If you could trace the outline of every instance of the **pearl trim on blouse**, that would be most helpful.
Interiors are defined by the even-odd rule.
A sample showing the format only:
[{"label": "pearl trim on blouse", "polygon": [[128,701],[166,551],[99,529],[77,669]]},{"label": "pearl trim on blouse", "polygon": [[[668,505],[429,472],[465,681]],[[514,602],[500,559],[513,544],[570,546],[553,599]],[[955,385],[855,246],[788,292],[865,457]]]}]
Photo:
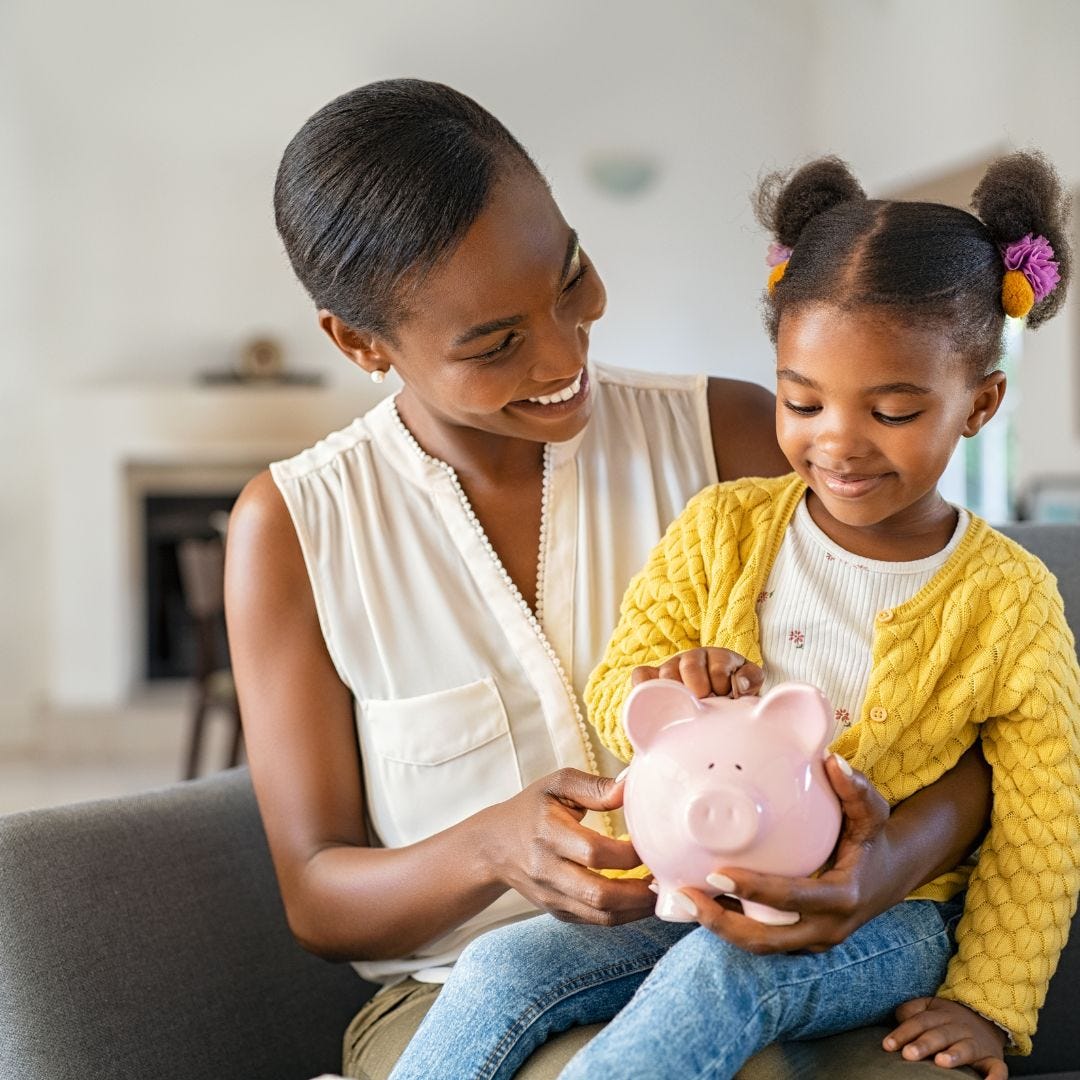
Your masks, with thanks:
[{"label": "pearl trim on blouse", "polygon": [[[581,707],[561,661],[544,632],[541,621],[545,554],[552,473],[552,455],[550,443],[544,445],[543,476],[537,581],[537,598],[535,611],[531,608],[506,569],[486,534],[453,467],[423,450],[398,413],[396,399],[391,401],[390,407],[395,424],[411,448],[422,460],[443,470],[450,482],[470,524],[506,586],[526,617],[531,628],[539,640],[559,676],[574,713],[589,770],[594,774],[599,774],[595,753]],[[603,812],[602,816],[607,836],[614,836],[614,830],[608,814]]]}]

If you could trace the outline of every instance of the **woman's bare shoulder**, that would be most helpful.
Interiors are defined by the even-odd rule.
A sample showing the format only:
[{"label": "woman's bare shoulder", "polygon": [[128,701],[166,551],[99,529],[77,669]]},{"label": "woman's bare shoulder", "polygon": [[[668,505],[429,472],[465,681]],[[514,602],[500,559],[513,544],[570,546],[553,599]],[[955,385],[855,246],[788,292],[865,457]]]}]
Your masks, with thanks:
[{"label": "woman's bare shoulder", "polygon": [[742,380],[710,377],[707,396],[712,436],[718,476],[721,481],[736,479],[745,476],[768,476],[781,475],[790,471],[790,466],[780,450],[775,433],[775,399],[772,393],[758,384]]}]

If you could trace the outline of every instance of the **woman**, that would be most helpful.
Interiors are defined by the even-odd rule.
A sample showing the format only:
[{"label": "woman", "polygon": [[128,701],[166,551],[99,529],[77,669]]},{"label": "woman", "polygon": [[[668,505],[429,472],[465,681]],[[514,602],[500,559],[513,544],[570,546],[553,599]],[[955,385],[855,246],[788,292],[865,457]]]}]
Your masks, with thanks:
[{"label": "woman", "polygon": [[[237,505],[230,531],[227,588],[230,640],[254,782],[292,932],[311,952],[354,961],[363,976],[393,984],[360,1013],[345,1041],[347,1074],[384,1076],[430,1002],[449,963],[478,932],[544,910],[575,921],[616,924],[650,914],[653,898],[644,881],[602,879],[588,867],[631,868],[638,860],[620,833],[614,763],[590,737],[579,695],[614,623],[624,585],[689,495],[715,480],[787,469],[774,440],[772,395],[745,382],[606,371],[587,364],[589,328],[605,309],[604,287],[529,156],[500,123],[469,99],[438,84],[403,79],[363,87],[332,102],[308,121],[286,149],[275,189],[277,224],[294,267],[318,309],[320,326],[348,359],[378,382],[392,368],[405,388],[346,429],[252,480]],[[849,819],[836,871],[816,881],[762,882],[760,899],[802,911],[803,919],[754,948],[816,948],[894,902],[972,845],[985,819],[987,782],[974,758],[947,781],[892,814],[860,778],[840,793]],[[547,1076],[579,1043],[569,1035],[523,1075]],[[744,945],[761,931],[741,924],[731,933]],[[939,835],[933,853],[908,834]]]}]

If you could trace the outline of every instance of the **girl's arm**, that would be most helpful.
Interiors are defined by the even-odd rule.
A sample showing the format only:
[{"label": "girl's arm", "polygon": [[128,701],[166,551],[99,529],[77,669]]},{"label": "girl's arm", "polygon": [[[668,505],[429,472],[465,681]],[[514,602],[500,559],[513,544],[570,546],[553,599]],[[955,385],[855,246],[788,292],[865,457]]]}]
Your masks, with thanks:
[{"label": "girl's arm", "polygon": [[776,440],[775,397],[769,390],[755,383],[725,378],[709,378],[707,396],[717,473],[720,481],[732,480],[747,476],[778,476],[790,472],[792,468],[782,453]]},{"label": "girl's arm", "polygon": [[251,772],[290,927],[303,946],[326,957],[356,959],[401,956],[455,928],[510,888],[566,919],[610,924],[639,918],[651,911],[653,898],[642,881],[603,879],[586,868],[590,866],[634,867],[638,862],[629,844],[608,839],[579,824],[585,809],[607,809],[621,803],[621,788],[609,780],[567,769],[537,782],[518,795],[417,844],[393,850],[370,847],[365,828],[360,762],[351,694],[339,678],[324,644],[302,554],[285,504],[267,472],[247,486],[231,516],[226,571],[226,602],[230,643]]}]

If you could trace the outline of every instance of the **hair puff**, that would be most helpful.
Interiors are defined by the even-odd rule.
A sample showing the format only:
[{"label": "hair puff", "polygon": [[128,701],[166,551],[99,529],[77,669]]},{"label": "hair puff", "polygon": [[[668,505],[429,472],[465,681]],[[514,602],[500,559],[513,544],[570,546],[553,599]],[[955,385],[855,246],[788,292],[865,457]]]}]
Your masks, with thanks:
[{"label": "hair puff", "polygon": [[1069,199],[1063,192],[1057,173],[1047,160],[1037,151],[1015,152],[993,161],[972,196],[971,205],[1000,248],[1031,234],[1044,236],[1052,247],[1060,278],[1059,284],[1044,299],[1031,307],[1027,317],[1028,327],[1036,328],[1056,313],[1064,302],[1071,270],[1071,253],[1068,235]]},{"label": "hair puff", "polygon": [[756,219],[783,245],[794,247],[807,224],[814,218],[839,204],[866,198],[864,191],[846,163],[834,155],[813,160],[790,174],[777,172],[766,175],[759,183],[754,199]]}]

